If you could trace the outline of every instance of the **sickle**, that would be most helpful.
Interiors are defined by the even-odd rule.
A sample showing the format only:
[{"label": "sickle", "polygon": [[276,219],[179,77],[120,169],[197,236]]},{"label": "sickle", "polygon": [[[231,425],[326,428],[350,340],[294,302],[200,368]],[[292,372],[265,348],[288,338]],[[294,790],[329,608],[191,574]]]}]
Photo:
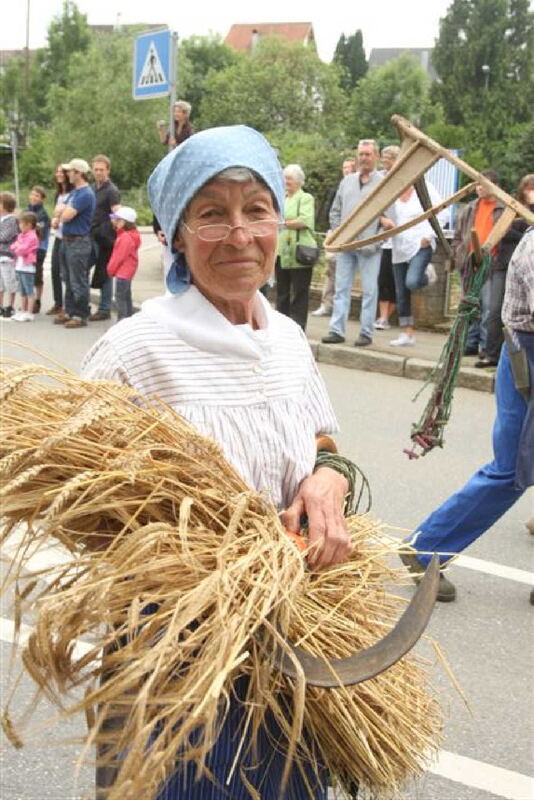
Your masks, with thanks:
[{"label": "sickle", "polygon": [[292,659],[298,661],[304,673],[306,683],[325,688],[337,688],[341,685],[349,686],[369,679],[385,671],[403,657],[416,643],[426,628],[431,615],[438,591],[440,570],[438,555],[434,554],[414,595],[394,628],[381,640],[367,649],[353,654],[345,658],[327,659],[311,655],[298,646],[288,643],[292,657],[284,650],[276,645],[271,657],[272,664],[288,677],[296,679],[299,674]]}]

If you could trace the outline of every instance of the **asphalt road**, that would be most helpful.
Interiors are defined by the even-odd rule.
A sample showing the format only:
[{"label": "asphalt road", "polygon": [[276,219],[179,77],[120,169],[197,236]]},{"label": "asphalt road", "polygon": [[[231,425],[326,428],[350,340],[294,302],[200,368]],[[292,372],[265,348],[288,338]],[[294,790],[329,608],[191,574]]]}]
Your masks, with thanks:
[{"label": "asphalt road", "polygon": [[[439,760],[418,783],[399,796],[398,800],[486,800],[495,798],[534,799],[534,782],[526,776],[532,775],[534,639],[529,593],[534,577],[526,574],[533,571],[534,537],[527,533],[523,524],[534,512],[533,494],[525,495],[501,520],[466,552],[467,559],[450,568],[450,576],[459,590],[456,603],[436,606],[429,633],[438,639],[467,698],[467,707],[440,666],[435,669],[436,687],[447,710],[446,737]],[[410,424],[418,418],[424,399],[413,405],[412,398],[419,386],[417,382],[323,365],[321,369],[339,418],[341,450],[359,463],[371,482],[374,500],[373,511],[400,539],[490,456],[494,400],[491,395],[458,389],[445,448],[413,463],[401,452],[409,440]],[[2,800],[72,800],[91,795],[92,772],[85,767],[76,781],[73,776],[78,749],[75,740],[83,734],[83,720],[77,719],[53,728],[41,727],[23,750],[15,751],[2,741],[1,790]],[[85,349],[104,331],[108,323],[95,323],[83,330],[65,331],[41,315],[33,324],[2,323],[2,335],[42,351],[75,370]],[[0,626],[2,696],[4,701],[9,669],[10,643],[9,623]],[[4,355],[29,361],[38,358],[32,352],[4,342]],[[29,680],[23,682],[18,708],[31,699],[32,692]],[[43,705],[36,719],[45,722],[52,710]],[[12,615],[8,604],[1,611],[5,621]],[[66,745],[50,747],[52,741],[64,741]],[[422,650],[431,655],[428,644]]]}]

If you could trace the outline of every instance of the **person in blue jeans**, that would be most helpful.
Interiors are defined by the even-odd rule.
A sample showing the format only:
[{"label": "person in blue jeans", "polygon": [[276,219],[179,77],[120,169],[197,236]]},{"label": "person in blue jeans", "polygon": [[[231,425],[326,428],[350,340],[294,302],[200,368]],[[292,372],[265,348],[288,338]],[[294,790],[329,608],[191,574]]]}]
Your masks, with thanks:
[{"label": "person in blue jeans", "polygon": [[[414,323],[411,306],[411,293],[421,289],[434,282],[437,278],[431,259],[436,246],[436,234],[428,221],[425,220],[392,237],[392,261],[397,310],[401,332],[399,336],[389,342],[392,346],[411,346],[415,344]],[[393,205],[393,214],[396,224],[400,226],[414,219],[423,213],[423,209],[413,186],[410,186]],[[427,182],[427,188],[433,206],[441,201],[440,195],[432,185]],[[443,212],[438,215],[438,220],[444,224],[446,218]]]},{"label": "person in blue jeans", "polygon": [[89,313],[89,273],[92,248],[92,240],[90,234],[92,220],[95,208],[95,196],[87,181],[87,177],[90,170],[88,163],[82,159],[75,158],[69,163],[67,168],[70,181],[74,187],[60,213],[60,220],[63,225],[61,256],[66,280],[65,303],[65,314],[56,316],[55,323],[63,324],[65,328],[77,328],[86,326]]},{"label": "person in blue jeans", "polygon": [[[335,292],[332,315],[329,326],[329,332],[321,341],[327,345],[345,342],[345,330],[351,303],[351,294],[356,268],[360,270],[362,286],[362,299],[360,317],[360,333],[353,345],[364,348],[372,343],[378,298],[378,279],[381,257],[381,244],[376,244],[356,250],[340,252],[336,258]],[[329,219],[331,230],[336,229],[352,212],[365,197],[369,195],[383,178],[383,174],[376,169],[379,155],[378,146],[374,140],[360,140],[357,150],[358,171],[345,177],[340,183],[330,211]],[[386,215],[375,219],[360,235],[359,239],[365,239],[378,233],[381,225],[385,227],[393,227],[393,223]]]},{"label": "person in blue jeans", "polygon": [[[439,553],[441,563],[446,564],[454,554],[461,552],[494,524],[522,495],[528,487],[534,485],[534,227],[523,238],[513,255],[508,271],[505,296],[502,309],[503,322],[512,335],[512,345],[505,343],[502,348],[496,375],[496,397],[497,413],[493,431],[493,460],[476,471],[466,484],[426,518],[406,541],[415,551],[400,554],[401,559],[417,578],[424,570],[434,552]],[[521,357],[526,364],[525,373],[530,378],[530,388],[524,385],[516,387],[511,363]],[[455,600],[456,592],[454,585],[442,574],[438,599],[444,601]]]}]

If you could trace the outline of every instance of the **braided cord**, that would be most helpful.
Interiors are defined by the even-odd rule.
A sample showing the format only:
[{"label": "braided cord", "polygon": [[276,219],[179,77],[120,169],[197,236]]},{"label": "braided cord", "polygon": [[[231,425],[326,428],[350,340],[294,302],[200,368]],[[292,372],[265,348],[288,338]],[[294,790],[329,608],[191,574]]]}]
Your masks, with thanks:
[{"label": "braided cord", "polygon": [[[340,473],[346,477],[349,484],[349,488],[345,500],[344,516],[350,516],[357,513],[365,513],[370,510],[372,501],[370,485],[367,478],[358,466],[347,458],[336,453],[332,453],[327,451],[319,451],[316,458],[315,467],[326,466]],[[364,500],[366,497],[366,508],[360,508]]]},{"label": "braided cord", "polygon": [[[463,282],[463,293],[454,322],[436,365],[426,381],[414,398],[414,401],[430,383],[434,383],[434,389],[419,421],[412,425],[411,438],[414,446],[404,451],[410,458],[417,458],[421,455],[425,455],[436,446],[443,447],[444,442],[443,433],[451,413],[453,395],[462,358],[468,329],[471,322],[480,316],[480,293],[489,271],[491,258],[490,253],[483,249],[483,259],[480,265],[476,265],[473,254],[469,258]],[[420,453],[416,452],[416,447],[420,448]]]}]

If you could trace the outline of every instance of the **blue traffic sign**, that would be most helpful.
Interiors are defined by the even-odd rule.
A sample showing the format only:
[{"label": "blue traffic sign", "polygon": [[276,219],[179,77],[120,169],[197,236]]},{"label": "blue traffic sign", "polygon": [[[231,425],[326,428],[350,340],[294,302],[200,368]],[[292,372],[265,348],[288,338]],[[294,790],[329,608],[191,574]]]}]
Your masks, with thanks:
[{"label": "blue traffic sign", "polygon": [[172,82],[171,69],[172,62],[171,53],[171,31],[164,29],[141,34],[136,37],[134,48],[133,71],[133,98],[138,100],[170,95]]}]

